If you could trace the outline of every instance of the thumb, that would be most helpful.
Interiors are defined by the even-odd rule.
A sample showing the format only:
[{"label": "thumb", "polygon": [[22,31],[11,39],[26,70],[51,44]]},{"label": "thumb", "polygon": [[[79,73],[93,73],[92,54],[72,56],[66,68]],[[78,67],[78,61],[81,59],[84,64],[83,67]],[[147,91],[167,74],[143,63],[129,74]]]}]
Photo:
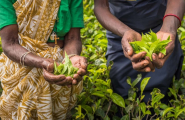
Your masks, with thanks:
[{"label": "thumb", "polygon": [[47,69],[46,70],[51,73],[55,72],[54,71],[54,64],[53,63],[49,63],[47,66]]},{"label": "thumb", "polygon": [[48,60],[47,60],[43,62],[43,68],[47,71],[51,73],[53,73],[54,69],[54,64]]},{"label": "thumb", "polygon": [[122,47],[124,51],[125,54],[126,52],[128,56],[132,56],[133,54],[133,50],[129,42],[127,41],[129,40],[122,40]]}]

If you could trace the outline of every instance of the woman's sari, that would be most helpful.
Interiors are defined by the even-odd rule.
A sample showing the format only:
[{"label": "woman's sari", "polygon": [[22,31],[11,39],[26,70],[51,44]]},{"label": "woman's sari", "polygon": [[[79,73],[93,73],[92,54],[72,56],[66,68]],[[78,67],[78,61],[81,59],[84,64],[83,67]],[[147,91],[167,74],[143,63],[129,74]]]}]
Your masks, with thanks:
[{"label": "woman's sari", "polygon": [[[26,120],[30,119],[49,120],[64,120],[69,116],[68,114],[72,107],[74,106],[77,99],[77,94],[79,94],[83,87],[81,82],[77,85],[73,85],[70,89],[66,86],[60,86],[53,84],[49,84],[44,78],[42,73],[42,69],[29,67],[25,67],[18,63],[11,61],[3,52],[0,58],[0,78],[3,90],[2,95],[0,99],[0,117],[4,120]],[[60,4],[60,0],[18,0],[14,5],[17,16],[17,22],[19,29],[19,42],[23,47],[37,55],[46,58],[51,58],[57,61],[57,62],[61,62],[63,58],[62,55],[62,49],[57,46],[53,48],[48,46],[46,43],[53,29],[57,15]]]}]

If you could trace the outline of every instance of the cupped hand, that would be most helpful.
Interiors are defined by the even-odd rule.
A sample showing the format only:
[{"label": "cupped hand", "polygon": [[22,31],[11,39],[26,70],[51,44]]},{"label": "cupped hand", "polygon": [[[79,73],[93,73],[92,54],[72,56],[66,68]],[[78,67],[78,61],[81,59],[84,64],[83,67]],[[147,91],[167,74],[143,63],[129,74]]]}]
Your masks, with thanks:
[{"label": "cupped hand", "polygon": [[74,67],[79,68],[79,71],[78,69],[77,74],[74,74],[72,84],[76,84],[82,80],[82,76],[84,76],[87,72],[87,59],[84,57],[78,55],[74,55],[76,56],[70,57],[70,59]]},{"label": "cupped hand", "polygon": [[175,45],[176,33],[165,32],[163,31],[159,31],[157,34],[158,39],[163,40],[167,40],[170,35],[170,39],[171,41],[166,47],[166,55],[164,55],[161,53],[158,54],[158,55],[154,53],[152,56],[153,61],[152,62],[155,67],[159,69],[162,68],[166,61],[172,53],[174,49]]},{"label": "cupped hand", "polygon": [[129,30],[127,31],[126,31],[123,37],[121,42],[123,50],[125,57],[126,57],[131,60],[133,68],[134,69],[141,72],[150,72],[154,70],[153,64],[152,64],[150,60],[147,59],[147,56],[145,60],[145,57],[147,53],[145,52],[141,52],[137,54],[134,54],[133,48],[132,47],[129,42],[138,41],[140,41],[142,39],[141,35],[137,32],[133,30]]},{"label": "cupped hand", "polygon": [[56,84],[62,86],[68,85],[68,86],[72,84],[73,79],[71,77],[67,77],[63,75],[55,75],[53,74],[54,70],[54,60],[50,59],[45,59],[42,63],[43,73],[44,79],[50,83],[51,84]]}]

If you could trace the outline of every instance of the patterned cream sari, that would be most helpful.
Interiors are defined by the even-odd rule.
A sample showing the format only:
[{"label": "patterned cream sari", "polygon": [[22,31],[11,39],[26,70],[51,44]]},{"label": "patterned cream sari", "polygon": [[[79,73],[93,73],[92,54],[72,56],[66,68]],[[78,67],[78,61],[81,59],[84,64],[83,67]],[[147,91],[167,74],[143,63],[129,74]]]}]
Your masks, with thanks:
[{"label": "patterned cream sari", "polygon": [[[24,67],[19,64],[12,61],[3,53],[0,57],[0,78],[3,89],[2,97],[1,95],[0,100],[0,117],[4,120],[62,120],[66,120],[69,112],[74,105],[77,99],[77,94],[79,94],[83,87],[81,82],[77,85],[75,85],[70,88],[66,86],[61,87],[54,84],[50,84],[43,79],[42,69],[35,68],[29,67]],[[32,52],[42,57],[47,58],[52,58],[58,62],[62,62],[62,50],[57,46],[53,48],[48,46],[46,43],[53,29],[58,11],[60,4],[60,0],[18,0],[14,5],[15,11],[16,9],[18,28],[19,26],[19,42],[23,47]]]}]

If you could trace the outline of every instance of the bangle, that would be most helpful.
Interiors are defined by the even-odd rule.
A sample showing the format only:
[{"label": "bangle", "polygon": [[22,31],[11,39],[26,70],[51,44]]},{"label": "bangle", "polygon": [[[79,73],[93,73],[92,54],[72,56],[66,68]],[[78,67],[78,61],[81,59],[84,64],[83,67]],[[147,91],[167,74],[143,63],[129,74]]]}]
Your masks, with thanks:
[{"label": "bangle", "polygon": [[[76,54],[72,54],[68,55],[69,59],[72,57],[78,55]],[[64,58],[62,61],[62,64],[65,60]]]},{"label": "bangle", "polygon": [[177,15],[173,14],[166,14],[163,18],[163,22],[164,20],[167,16],[173,16],[175,17],[179,20],[180,24],[181,27],[181,20]]},{"label": "bangle", "polygon": [[23,67],[24,65],[24,61],[27,54],[32,53],[30,51],[25,53],[20,57],[20,63]]}]

